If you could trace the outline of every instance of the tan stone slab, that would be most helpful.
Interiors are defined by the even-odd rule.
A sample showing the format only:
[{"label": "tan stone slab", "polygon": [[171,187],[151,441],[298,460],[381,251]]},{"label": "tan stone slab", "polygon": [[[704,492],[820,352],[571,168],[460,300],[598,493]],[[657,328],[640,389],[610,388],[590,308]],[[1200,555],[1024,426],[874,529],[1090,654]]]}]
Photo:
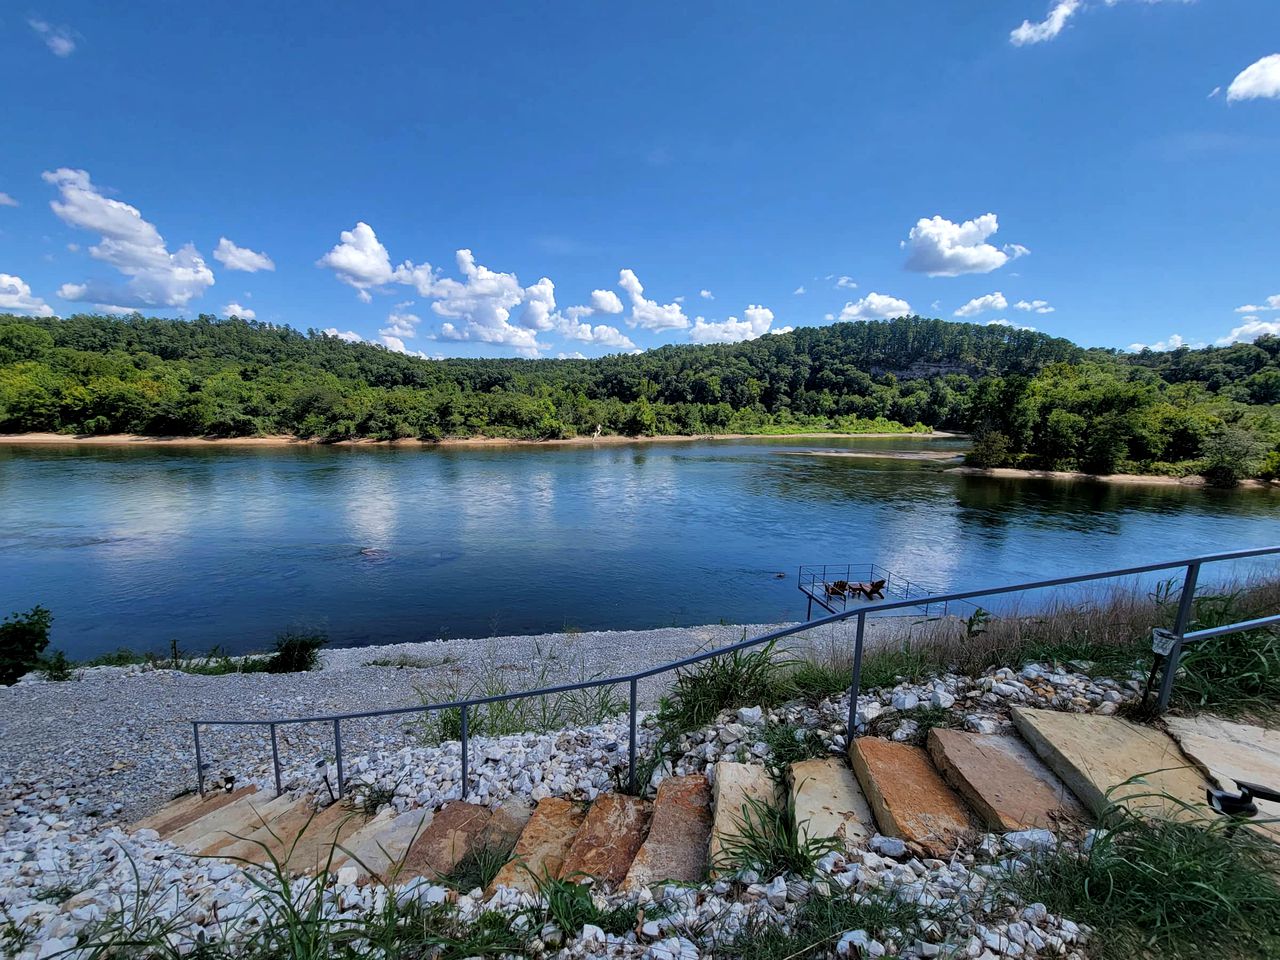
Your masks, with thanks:
[{"label": "tan stone slab", "polygon": [[273,858],[281,863],[288,859],[289,850],[295,839],[306,830],[309,822],[319,814],[316,808],[306,799],[295,800],[286,810],[276,815],[270,822],[244,834],[243,838],[227,845],[219,850],[219,856],[226,859],[244,860],[256,864],[266,864]]},{"label": "tan stone slab", "polygon": [[928,855],[946,859],[972,827],[967,809],[932,766],[925,751],[920,748],[880,738],[864,737],[853,740],[850,746],[850,761],[881,832],[902,839]]},{"label": "tan stone slab", "polygon": [[632,890],[665,881],[693,884],[705,880],[712,823],[710,786],[704,774],[664,778],[659,785],[653,807],[648,836],[636,854],[623,883],[623,889]]},{"label": "tan stone slab", "polygon": [[[1184,803],[1204,807],[1206,782],[1171,737],[1159,730],[1114,717],[1015,707],[1011,713],[1016,729],[1057,776],[1062,779],[1091,812],[1100,816],[1111,802],[1122,802],[1133,811],[1154,815],[1174,816],[1185,815]],[[1141,775],[1143,782],[1127,782]]]},{"label": "tan stone slab", "polygon": [[757,821],[758,817],[751,808],[751,801],[773,807],[782,802],[778,785],[763,766],[721,761],[715,765],[712,785],[713,803],[713,823],[709,849],[709,861],[713,877],[718,870],[728,869],[729,854],[732,850],[734,841],[742,836],[744,826]]},{"label": "tan stone slab", "polygon": [[286,842],[283,856],[287,857],[286,868],[291,873],[318,874],[343,854],[337,848],[348,837],[354,834],[367,822],[363,816],[353,811],[343,803],[337,802],[319,812],[307,822],[302,832],[296,835],[296,840]]},{"label": "tan stone slab", "polygon": [[155,823],[150,827],[159,833],[162,839],[166,839],[193,822],[221,808],[256,792],[256,786],[251,785],[229,792],[224,791],[210,792],[194,806],[179,799],[172,815],[162,816],[157,813]]},{"label": "tan stone slab", "polygon": [[872,813],[851,769],[838,756],[796,762],[790,768],[791,797],[796,823],[802,837],[809,839],[838,838],[848,849],[865,844],[872,831]]},{"label": "tan stone slab", "polygon": [[561,876],[568,878],[587,877],[614,888],[623,881],[648,832],[650,813],[649,804],[641,798],[615,793],[607,793],[599,796],[591,806],[566,856]]},{"label": "tan stone slab", "polygon": [[[1222,789],[1236,791],[1240,781],[1280,788],[1280,731],[1232,722],[1208,715],[1192,718],[1171,717],[1166,720],[1167,727],[1186,755]],[[1259,812],[1256,825],[1264,831],[1280,838],[1280,803],[1255,799]]]},{"label": "tan stone slab", "polygon": [[156,812],[134,823],[129,829],[130,834],[142,829],[153,829],[157,830],[168,822],[193,810],[207,799],[192,791],[171,800]]},{"label": "tan stone slab", "polygon": [[492,811],[487,807],[456,800],[448,803],[434,814],[431,822],[412,845],[405,857],[401,878],[406,879],[422,876],[434,879],[445,876],[452,872],[476,844],[478,839],[484,832],[492,816]]},{"label": "tan stone slab", "polygon": [[936,767],[991,831],[1008,832],[1037,828],[1053,829],[1065,820],[1083,820],[1086,815],[1083,807],[1063,782],[1058,779],[1024,742],[1014,737],[975,734],[953,729],[934,728],[929,732],[928,751]]},{"label": "tan stone slab", "polygon": [[512,851],[512,857],[501,869],[489,887],[489,893],[501,885],[531,893],[536,890],[535,878],[559,878],[567,855],[575,837],[585,818],[585,811],[578,805],[561,798],[546,798],[538,803]]},{"label": "tan stone slab", "polygon": [[494,809],[482,840],[482,845],[492,850],[509,854],[532,816],[533,807],[518,798],[510,798]]},{"label": "tan stone slab", "polygon": [[221,839],[229,831],[244,830],[249,824],[257,822],[257,810],[265,806],[267,802],[256,793],[249,793],[230,803],[221,806],[170,834],[166,839],[173,844],[193,853],[203,846]]},{"label": "tan stone slab", "polygon": [[295,801],[286,795],[263,802],[259,802],[256,796],[248,798],[250,813],[240,818],[239,822],[228,825],[214,834],[208,834],[188,844],[187,849],[202,855],[221,855],[222,850],[239,842],[244,837],[270,823],[278,816],[291,809]]}]

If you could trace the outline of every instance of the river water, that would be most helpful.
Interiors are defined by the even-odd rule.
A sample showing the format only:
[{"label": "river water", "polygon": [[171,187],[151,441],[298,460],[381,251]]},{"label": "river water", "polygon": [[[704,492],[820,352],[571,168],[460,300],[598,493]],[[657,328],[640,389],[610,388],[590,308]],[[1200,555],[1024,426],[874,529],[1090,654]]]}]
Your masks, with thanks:
[{"label": "river water", "polygon": [[875,563],[938,590],[993,585],[1280,542],[1280,495],[1273,491],[1233,491],[964,477],[933,461],[807,455],[809,451],[924,452],[955,450],[957,440],[895,439],[757,439],[587,446],[393,448],[361,447],[0,447],[0,615],[41,603],[55,614],[54,644],[76,658],[125,647],[166,651],[174,639],[186,651],[261,649],[286,628],[322,628],[338,644],[355,645],[555,631],[796,620],[806,613],[795,575],[801,563]]}]

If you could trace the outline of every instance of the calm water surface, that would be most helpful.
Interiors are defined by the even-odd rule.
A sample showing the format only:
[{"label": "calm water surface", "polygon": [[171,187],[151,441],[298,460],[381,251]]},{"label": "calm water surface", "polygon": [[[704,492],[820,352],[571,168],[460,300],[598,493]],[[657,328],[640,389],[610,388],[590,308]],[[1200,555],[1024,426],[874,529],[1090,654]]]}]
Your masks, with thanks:
[{"label": "calm water surface", "polygon": [[280,629],[320,627],[344,645],[581,629],[634,628],[715,622],[778,622],[804,616],[794,574],[800,563],[873,562],[939,589],[989,585],[1280,542],[1280,495],[1270,492],[994,480],[950,475],[936,462],[798,456],[819,447],[877,451],[947,449],[955,440],[754,440],[541,448],[430,449],[334,448],[0,448],[0,614],[41,603],[55,614],[55,644],[77,657],[117,648],[166,649],[173,638],[186,650],[262,648]]}]

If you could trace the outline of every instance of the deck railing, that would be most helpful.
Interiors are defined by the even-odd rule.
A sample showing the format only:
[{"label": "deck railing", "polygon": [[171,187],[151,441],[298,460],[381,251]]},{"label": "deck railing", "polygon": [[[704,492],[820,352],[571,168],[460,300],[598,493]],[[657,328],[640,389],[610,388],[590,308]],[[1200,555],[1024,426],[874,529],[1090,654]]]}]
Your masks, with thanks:
[{"label": "deck railing", "polygon": [[1181,569],[1182,583],[1175,620],[1171,630],[1158,630],[1152,647],[1156,654],[1148,694],[1158,669],[1162,669],[1157,701],[1159,711],[1167,708],[1183,647],[1202,639],[1280,624],[1280,613],[1234,623],[1188,632],[1200,572],[1205,565],[1280,554],[1278,545],[1021,583],[905,599],[873,602],[829,616],[782,628],[723,647],[703,651],[678,660],[632,673],[523,691],[430,704],[347,713],[268,719],[199,719],[191,721],[194,743],[197,789],[203,795],[205,782],[200,733],[202,727],[266,727],[269,733],[276,794],[283,792],[277,731],[280,726],[319,723],[332,723],[338,797],[345,791],[342,733],[343,721],[455,710],[460,714],[461,788],[463,798],[469,794],[470,712],[477,707],[535,697],[552,696],[586,689],[627,685],[629,690],[628,783],[635,788],[639,681],[679,670],[710,659],[781,640],[824,625],[856,620],[847,729],[850,737],[854,733],[865,640],[866,620],[870,617],[904,609],[976,599]]}]

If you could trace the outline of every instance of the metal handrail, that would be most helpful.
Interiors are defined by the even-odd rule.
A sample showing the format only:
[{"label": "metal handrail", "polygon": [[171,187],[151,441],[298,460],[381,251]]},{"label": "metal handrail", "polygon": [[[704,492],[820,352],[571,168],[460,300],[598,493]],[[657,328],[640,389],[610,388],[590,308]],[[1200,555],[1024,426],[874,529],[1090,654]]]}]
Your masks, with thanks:
[{"label": "metal handrail", "polygon": [[341,721],[455,709],[461,712],[461,788],[464,799],[468,794],[469,742],[469,712],[472,707],[593,688],[625,684],[629,685],[629,735],[628,776],[631,787],[635,787],[636,759],[637,685],[640,680],[677,670],[711,659],[783,639],[819,627],[856,618],[856,627],[847,730],[851,737],[855,729],[867,616],[895,610],[1138,575],[1181,568],[1185,570],[1170,652],[1164,658],[1158,709],[1167,707],[1183,644],[1197,640],[1280,623],[1280,614],[1187,633],[1200,568],[1206,564],[1280,554],[1280,545],[1204,555],[1191,558],[1022,583],[899,600],[876,601],[853,609],[775,630],[722,647],[701,651],[676,661],[631,673],[529,690],[431,704],[334,714],[242,720],[192,719],[198,790],[203,795],[204,787],[200,726],[268,726],[277,795],[282,791],[276,728],[288,724],[333,723],[338,797],[345,789]]}]

